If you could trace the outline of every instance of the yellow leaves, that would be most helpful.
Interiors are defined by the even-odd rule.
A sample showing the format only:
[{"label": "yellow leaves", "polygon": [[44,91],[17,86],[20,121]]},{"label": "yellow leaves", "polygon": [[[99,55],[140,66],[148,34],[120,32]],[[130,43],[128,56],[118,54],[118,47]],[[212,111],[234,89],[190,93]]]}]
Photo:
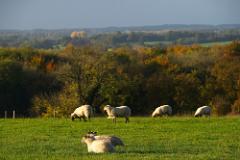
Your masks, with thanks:
[{"label": "yellow leaves", "polygon": [[56,64],[55,64],[54,60],[47,60],[43,57],[45,56],[39,55],[35,55],[37,56],[33,56],[31,60],[31,65],[40,66],[47,72],[55,71],[53,70],[56,68]]},{"label": "yellow leaves", "polygon": [[163,65],[168,65],[169,61],[168,57],[166,56],[159,56],[155,58],[155,61],[160,64]]},{"label": "yellow leaves", "polygon": [[169,53],[173,53],[178,56],[180,56],[186,54],[192,53],[192,52],[201,48],[202,47],[196,44],[192,44],[194,45],[188,45],[190,46],[184,45],[178,45],[172,46],[168,48],[167,47],[167,52]]},{"label": "yellow leaves", "polygon": [[233,42],[224,48],[225,49],[224,52],[225,56],[231,56],[229,57],[234,56],[240,56],[240,41],[233,41]]},{"label": "yellow leaves", "polygon": [[145,47],[135,47],[135,50],[139,53],[143,53],[148,55],[153,54],[154,49],[153,48]]},{"label": "yellow leaves", "polygon": [[164,66],[169,64],[169,60],[167,56],[154,56],[156,57],[149,58],[145,60],[144,59],[144,64],[145,64],[148,65],[146,64],[156,63],[161,65]]},{"label": "yellow leaves", "polygon": [[57,94],[48,95],[40,96],[35,96],[32,102],[33,106],[31,111],[33,115],[38,115],[46,117],[53,117],[54,115],[57,117],[69,116],[72,111],[79,105],[78,99],[79,99],[77,92],[77,85],[75,84],[66,84],[61,92]]},{"label": "yellow leaves", "polygon": [[33,56],[31,61],[33,64],[37,64],[38,65],[42,63],[42,57],[40,56]]}]

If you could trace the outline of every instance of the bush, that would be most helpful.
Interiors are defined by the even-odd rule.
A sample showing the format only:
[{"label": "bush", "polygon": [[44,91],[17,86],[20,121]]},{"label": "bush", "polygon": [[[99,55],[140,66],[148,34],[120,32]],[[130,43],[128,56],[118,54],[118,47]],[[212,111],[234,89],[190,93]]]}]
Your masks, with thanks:
[{"label": "bush", "polygon": [[231,108],[232,109],[232,113],[236,114],[240,114],[240,96],[234,103]]},{"label": "bush", "polygon": [[213,113],[217,115],[225,115],[231,111],[231,102],[229,100],[228,101],[226,97],[221,96],[217,96],[213,98],[211,106],[212,104],[213,108]]},{"label": "bush", "polygon": [[79,98],[76,89],[76,85],[74,84],[69,84],[64,87],[62,91],[57,94],[48,95],[36,96],[33,100],[33,106],[31,110],[31,115],[34,116],[38,116],[38,115],[46,117],[54,117],[52,116],[61,117],[65,117],[69,116],[72,111],[79,106],[78,99],[79,101]]}]

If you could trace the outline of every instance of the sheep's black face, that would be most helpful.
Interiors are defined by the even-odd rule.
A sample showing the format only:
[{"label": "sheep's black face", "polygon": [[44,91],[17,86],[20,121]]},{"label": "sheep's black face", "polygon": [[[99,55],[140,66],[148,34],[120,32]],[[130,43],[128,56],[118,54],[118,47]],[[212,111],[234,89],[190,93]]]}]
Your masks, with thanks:
[{"label": "sheep's black face", "polygon": [[105,108],[103,111],[103,114],[107,115],[107,110]]},{"label": "sheep's black face", "polygon": [[73,122],[75,118],[74,117],[73,115],[71,118]]},{"label": "sheep's black face", "polygon": [[87,136],[92,137],[96,136],[97,134],[97,132],[91,131],[87,133]]},{"label": "sheep's black face", "polygon": [[97,134],[97,132],[93,131],[89,131],[88,134]]}]

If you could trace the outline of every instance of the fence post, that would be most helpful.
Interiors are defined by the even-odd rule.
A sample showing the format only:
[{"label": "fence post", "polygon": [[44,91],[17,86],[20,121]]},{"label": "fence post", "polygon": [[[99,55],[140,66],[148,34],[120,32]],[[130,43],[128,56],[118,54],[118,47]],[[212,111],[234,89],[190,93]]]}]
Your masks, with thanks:
[{"label": "fence post", "polygon": [[4,116],[5,114],[5,120],[7,117],[7,111],[5,110]]},{"label": "fence post", "polygon": [[11,118],[15,119],[15,110],[13,110],[13,117]]},{"label": "fence post", "polygon": [[56,115],[56,112],[54,108],[53,113],[54,119]]}]

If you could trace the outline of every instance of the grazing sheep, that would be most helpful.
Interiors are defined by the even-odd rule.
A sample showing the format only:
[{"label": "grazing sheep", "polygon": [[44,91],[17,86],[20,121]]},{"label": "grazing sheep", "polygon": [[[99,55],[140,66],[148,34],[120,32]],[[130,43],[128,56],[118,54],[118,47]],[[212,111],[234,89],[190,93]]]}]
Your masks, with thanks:
[{"label": "grazing sheep", "polygon": [[86,135],[93,137],[97,140],[105,140],[110,142],[110,144],[111,142],[113,146],[119,146],[117,145],[121,146],[125,146],[124,145],[123,141],[119,138],[115,136],[101,135],[97,135],[97,132],[88,132],[88,134]]},{"label": "grazing sheep", "polygon": [[114,152],[114,147],[110,142],[106,140],[101,140],[103,139],[99,140],[95,139],[93,136],[89,136],[87,135],[82,138],[82,143],[83,143],[87,144],[88,152],[99,153]]},{"label": "grazing sheep", "polygon": [[72,121],[76,118],[80,118],[80,121],[82,117],[85,122],[87,118],[89,120],[90,120],[90,116],[91,117],[93,113],[92,108],[90,105],[83,105],[79,107],[75,109],[75,110],[71,115]]},{"label": "grazing sheep", "polygon": [[194,117],[200,117],[204,115],[206,116],[210,116],[211,112],[211,108],[208,106],[201,106],[203,107],[199,107],[196,111]]},{"label": "grazing sheep", "polygon": [[106,105],[103,110],[107,112],[108,116],[108,118],[113,119],[113,122],[116,123],[116,117],[125,117],[126,120],[125,123],[129,122],[129,118],[131,115],[131,109],[127,106],[113,107],[109,105]]},{"label": "grazing sheep", "polygon": [[168,105],[163,105],[161,106],[156,108],[152,114],[152,117],[160,116],[165,115],[171,115],[172,113],[172,107]]}]

